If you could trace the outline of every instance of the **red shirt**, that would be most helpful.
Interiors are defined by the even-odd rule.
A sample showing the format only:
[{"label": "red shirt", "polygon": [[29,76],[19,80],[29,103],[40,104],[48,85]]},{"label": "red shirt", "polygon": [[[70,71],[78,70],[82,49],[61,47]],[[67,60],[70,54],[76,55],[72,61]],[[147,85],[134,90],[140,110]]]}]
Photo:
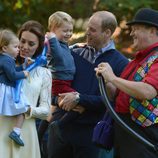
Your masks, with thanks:
[{"label": "red shirt", "polygon": [[59,93],[76,92],[75,91],[71,86],[72,82],[72,80],[57,80],[53,79],[52,82],[52,95],[58,96]]},{"label": "red shirt", "polygon": [[[153,48],[158,47],[158,43],[155,43],[146,49],[137,53],[136,54],[136,58],[128,64],[124,71],[122,72],[121,77],[122,78],[126,79],[130,81],[134,81],[133,77],[138,69],[144,62],[148,58],[154,54],[152,52]],[[123,113],[129,113],[129,95],[123,92],[124,91],[117,90],[117,95],[115,103],[115,108],[116,112]],[[158,59],[155,60],[155,61],[150,68],[150,69],[145,77],[142,81],[143,82],[147,83],[151,85],[157,90],[158,90]]]}]

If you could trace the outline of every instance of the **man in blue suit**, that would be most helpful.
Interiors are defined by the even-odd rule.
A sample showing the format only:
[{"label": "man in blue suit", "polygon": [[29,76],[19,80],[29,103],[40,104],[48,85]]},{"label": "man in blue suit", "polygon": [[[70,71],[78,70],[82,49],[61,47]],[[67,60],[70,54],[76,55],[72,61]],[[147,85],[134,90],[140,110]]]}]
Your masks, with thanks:
[{"label": "man in blue suit", "polygon": [[[54,125],[54,121],[50,126],[49,130],[48,145],[48,157],[51,158],[98,158],[99,152],[99,148],[95,146],[92,142],[92,137],[93,129],[97,122],[102,118],[104,114],[106,109],[100,94],[98,83],[95,73],[94,68],[101,62],[108,62],[111,66],[115,74],[119,76],[129,61],[115,49],[115,44],[111,38],[117,26],[117,22],[115,17],[112,13],[105,11],[98,11],[91,16],[89,20],[86,34],[87,36],[87,46],[80,48],[73,49],[73,53],[72,54],[74,58],[76,66],[76,72],[75,77],[73,83],[73,87],[77,92],[61,94],[58,100],[58,105],[53,113],[53,117],[55,122],[61,122],[60,119],[67,111],[74,110],[81,113],[74,119],[64,125],[64,123],[58,128]],[[69,117],[69,115],[66,116]]]}]

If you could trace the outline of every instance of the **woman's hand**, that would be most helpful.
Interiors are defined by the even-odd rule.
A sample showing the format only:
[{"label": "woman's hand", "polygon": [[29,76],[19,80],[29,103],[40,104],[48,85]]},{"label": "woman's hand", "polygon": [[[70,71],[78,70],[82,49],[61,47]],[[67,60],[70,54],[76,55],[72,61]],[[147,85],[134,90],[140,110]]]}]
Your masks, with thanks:
[{"label": "woman's hand", "polygon": [[28,115],[30,115],[31,109],[30,107],[29,107],[26,113]]}]

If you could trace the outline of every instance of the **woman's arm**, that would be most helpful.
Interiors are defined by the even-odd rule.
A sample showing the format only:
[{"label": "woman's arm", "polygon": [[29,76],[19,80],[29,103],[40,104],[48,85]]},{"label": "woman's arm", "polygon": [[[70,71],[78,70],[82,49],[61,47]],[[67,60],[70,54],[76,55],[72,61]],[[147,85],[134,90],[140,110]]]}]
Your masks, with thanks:
[{"label": "woman's arm", "polygon": [[27,118],[33,117],[41,119],[46,119],[50,112],[51,98],[51,91],[52,81],[51,72],[47,69],[43,69],[43,73],[38,73],[39,77],[42,77],[42,83],[40,88],[39,86],[40,91],[39,89],[39,97],[37,99],[39,98],[38,103],[38,107],[37,105],[35,106],[31,106],[27,114]]}]

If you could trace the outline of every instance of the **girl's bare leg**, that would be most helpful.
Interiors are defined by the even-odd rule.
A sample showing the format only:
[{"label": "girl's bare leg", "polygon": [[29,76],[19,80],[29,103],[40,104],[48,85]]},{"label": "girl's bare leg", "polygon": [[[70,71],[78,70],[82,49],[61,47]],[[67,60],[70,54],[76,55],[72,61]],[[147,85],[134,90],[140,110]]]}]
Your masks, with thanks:
[{"label": "girl's bare leg", "polygon": [[9,137],[17,143],[18,145],[23,146],[24,146],[24,143],[21,137],[20,138],[21,130],[24,120],[24,114],[20,114],[16,116],[16,122],[14,128],[13,126],[13,130],[9,135]]},{"label": "girl's bare leg", "polygon": [[15,127],[16,127],[21,129],[24,121],[24,114],[20,114],[16,116],[16,120]]}]

